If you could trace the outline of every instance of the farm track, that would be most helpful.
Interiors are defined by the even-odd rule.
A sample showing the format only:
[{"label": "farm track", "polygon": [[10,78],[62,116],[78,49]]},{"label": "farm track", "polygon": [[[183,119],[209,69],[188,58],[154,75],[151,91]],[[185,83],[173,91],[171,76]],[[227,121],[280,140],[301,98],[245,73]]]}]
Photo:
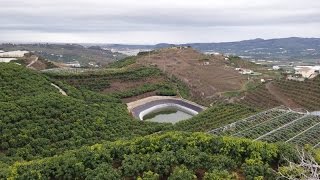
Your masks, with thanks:
[{"label": "farm track", "polygon": [[35,59],[30,62],[26,67],[32,67],[33,64],[37,62],[39,58],[38,57],[34,57]]},{"label": "farm track", "polygon": [[276,99],[277,100],[284,104],[286,106],[292,109],[294,109],[303,108],[291,99],[282,93],[281,92],[277,87],[272,84],[272,82],[270,82],[266,84],[266,87],[270,94],[274,96]]},{"label": "farm track", "polygon": [[59,90],[59,91],[62,95],[67,96],[67,93],[65,91],[55,84],[51,83],[51,85],[55,87],[55,88]]}]

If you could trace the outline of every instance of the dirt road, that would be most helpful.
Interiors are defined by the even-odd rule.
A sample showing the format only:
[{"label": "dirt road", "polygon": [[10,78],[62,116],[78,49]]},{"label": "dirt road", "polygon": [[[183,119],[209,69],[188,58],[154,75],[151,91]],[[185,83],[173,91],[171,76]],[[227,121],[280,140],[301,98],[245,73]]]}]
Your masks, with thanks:
[{"label": "dirt road", "polygon": [[58,86],[52,83],[51,84],[51,85],[58,89],[61,94],[65,96],[67,96],[67,93]]},{"label": "dirt road", "polygon": [[31,57],[35,59],[31,61],[26,67],[30,67],[35,63],[38,61],[38,57],[36,56]]},{"label": "dirt road", "polygon": [[271,83],[273,82],[270,82],[266,84],[266,87],[267,89],[275,98],[286,106],[292,109],[302,108],[303,107],[299,105],[291,99],[282,93],[281,92],[278,88],[278,87],[275,86]]}]

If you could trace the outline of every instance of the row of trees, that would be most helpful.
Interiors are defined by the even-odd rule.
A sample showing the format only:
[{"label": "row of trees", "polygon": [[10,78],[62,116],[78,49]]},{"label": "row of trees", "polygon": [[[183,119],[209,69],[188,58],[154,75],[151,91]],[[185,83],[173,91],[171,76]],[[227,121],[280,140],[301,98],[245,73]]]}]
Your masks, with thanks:
[{"label": "row of trees", "polygon": [[320,76],[318,76],[313,79],[309,79],[307,80],[302,82],[289,80],[281,80],[274,83],[274,85],[278,87],[279,90],[289,98],[291,98],[294,102],[307,109],[311,111],[319,110],[320,106],[319,100],[320,98]]},{"label": "row of trees", "polygon": [[249,116],[254,113],[256,113],[256,110],[252,108],[245,106],[237,104],[217,104],[212,107],[211,107],[205,111],[200,113],[196,116],[190,119],[183,121],[181,121],[175,124],[175,130],[184,131],[208,131],[228,124]]}]

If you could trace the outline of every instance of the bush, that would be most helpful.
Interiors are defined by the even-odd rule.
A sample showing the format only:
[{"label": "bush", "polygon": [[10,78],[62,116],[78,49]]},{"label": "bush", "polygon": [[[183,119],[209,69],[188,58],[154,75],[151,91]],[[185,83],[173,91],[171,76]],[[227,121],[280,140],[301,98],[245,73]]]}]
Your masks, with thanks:
[{"label": "bush", "polygon": [[144,172],[143,174],[143,178],[139,177],[138,176],[138,180],[158,180],[160,176],[158,176],[160,175],[151,171],[147,171],[149,172]]},{"label": "bush", "polygon": [[203,179],[206,180],[234,180],[236,179],[235,175],[228,172],[229,171],[223,171],[215,170],[211,172],[206,172]]},{"label": "bush", "polygon": [[268,179],[272,180],[276,178],[276,174],[274,172],[270,167],[268,164],[263,164],[263,162],[259,159],[248,159],[242,166],[246,179],[251,180],[255,180],[264,179],[268,180]]},{"label": "bush", "polygon": [[196,180],[197,178],[195,174],[191,171],[189,170],[184,166],[178,166],[180,167],[175,167],[175,169],[174,169],[172,174],[169,176],[168,180]]}]

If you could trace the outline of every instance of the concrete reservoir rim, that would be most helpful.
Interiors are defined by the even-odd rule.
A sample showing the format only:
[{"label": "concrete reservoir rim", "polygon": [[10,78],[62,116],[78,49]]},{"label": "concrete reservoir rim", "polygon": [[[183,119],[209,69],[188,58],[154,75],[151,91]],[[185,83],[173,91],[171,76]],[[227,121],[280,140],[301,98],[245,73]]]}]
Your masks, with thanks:
[{"label": "concrete reservoir rim", "polygon": [[194,110],[184,106],[178,104],[172,103],[163,103],[165,104],[161,104],[153,106],[144,110],[139,113],[139,119],[142,120],[143,120],[143,117],[151,113],[164,109],[171,108],[185,112],[189,114],[193,115],[193,116],[198,114],[198,112]]}]

